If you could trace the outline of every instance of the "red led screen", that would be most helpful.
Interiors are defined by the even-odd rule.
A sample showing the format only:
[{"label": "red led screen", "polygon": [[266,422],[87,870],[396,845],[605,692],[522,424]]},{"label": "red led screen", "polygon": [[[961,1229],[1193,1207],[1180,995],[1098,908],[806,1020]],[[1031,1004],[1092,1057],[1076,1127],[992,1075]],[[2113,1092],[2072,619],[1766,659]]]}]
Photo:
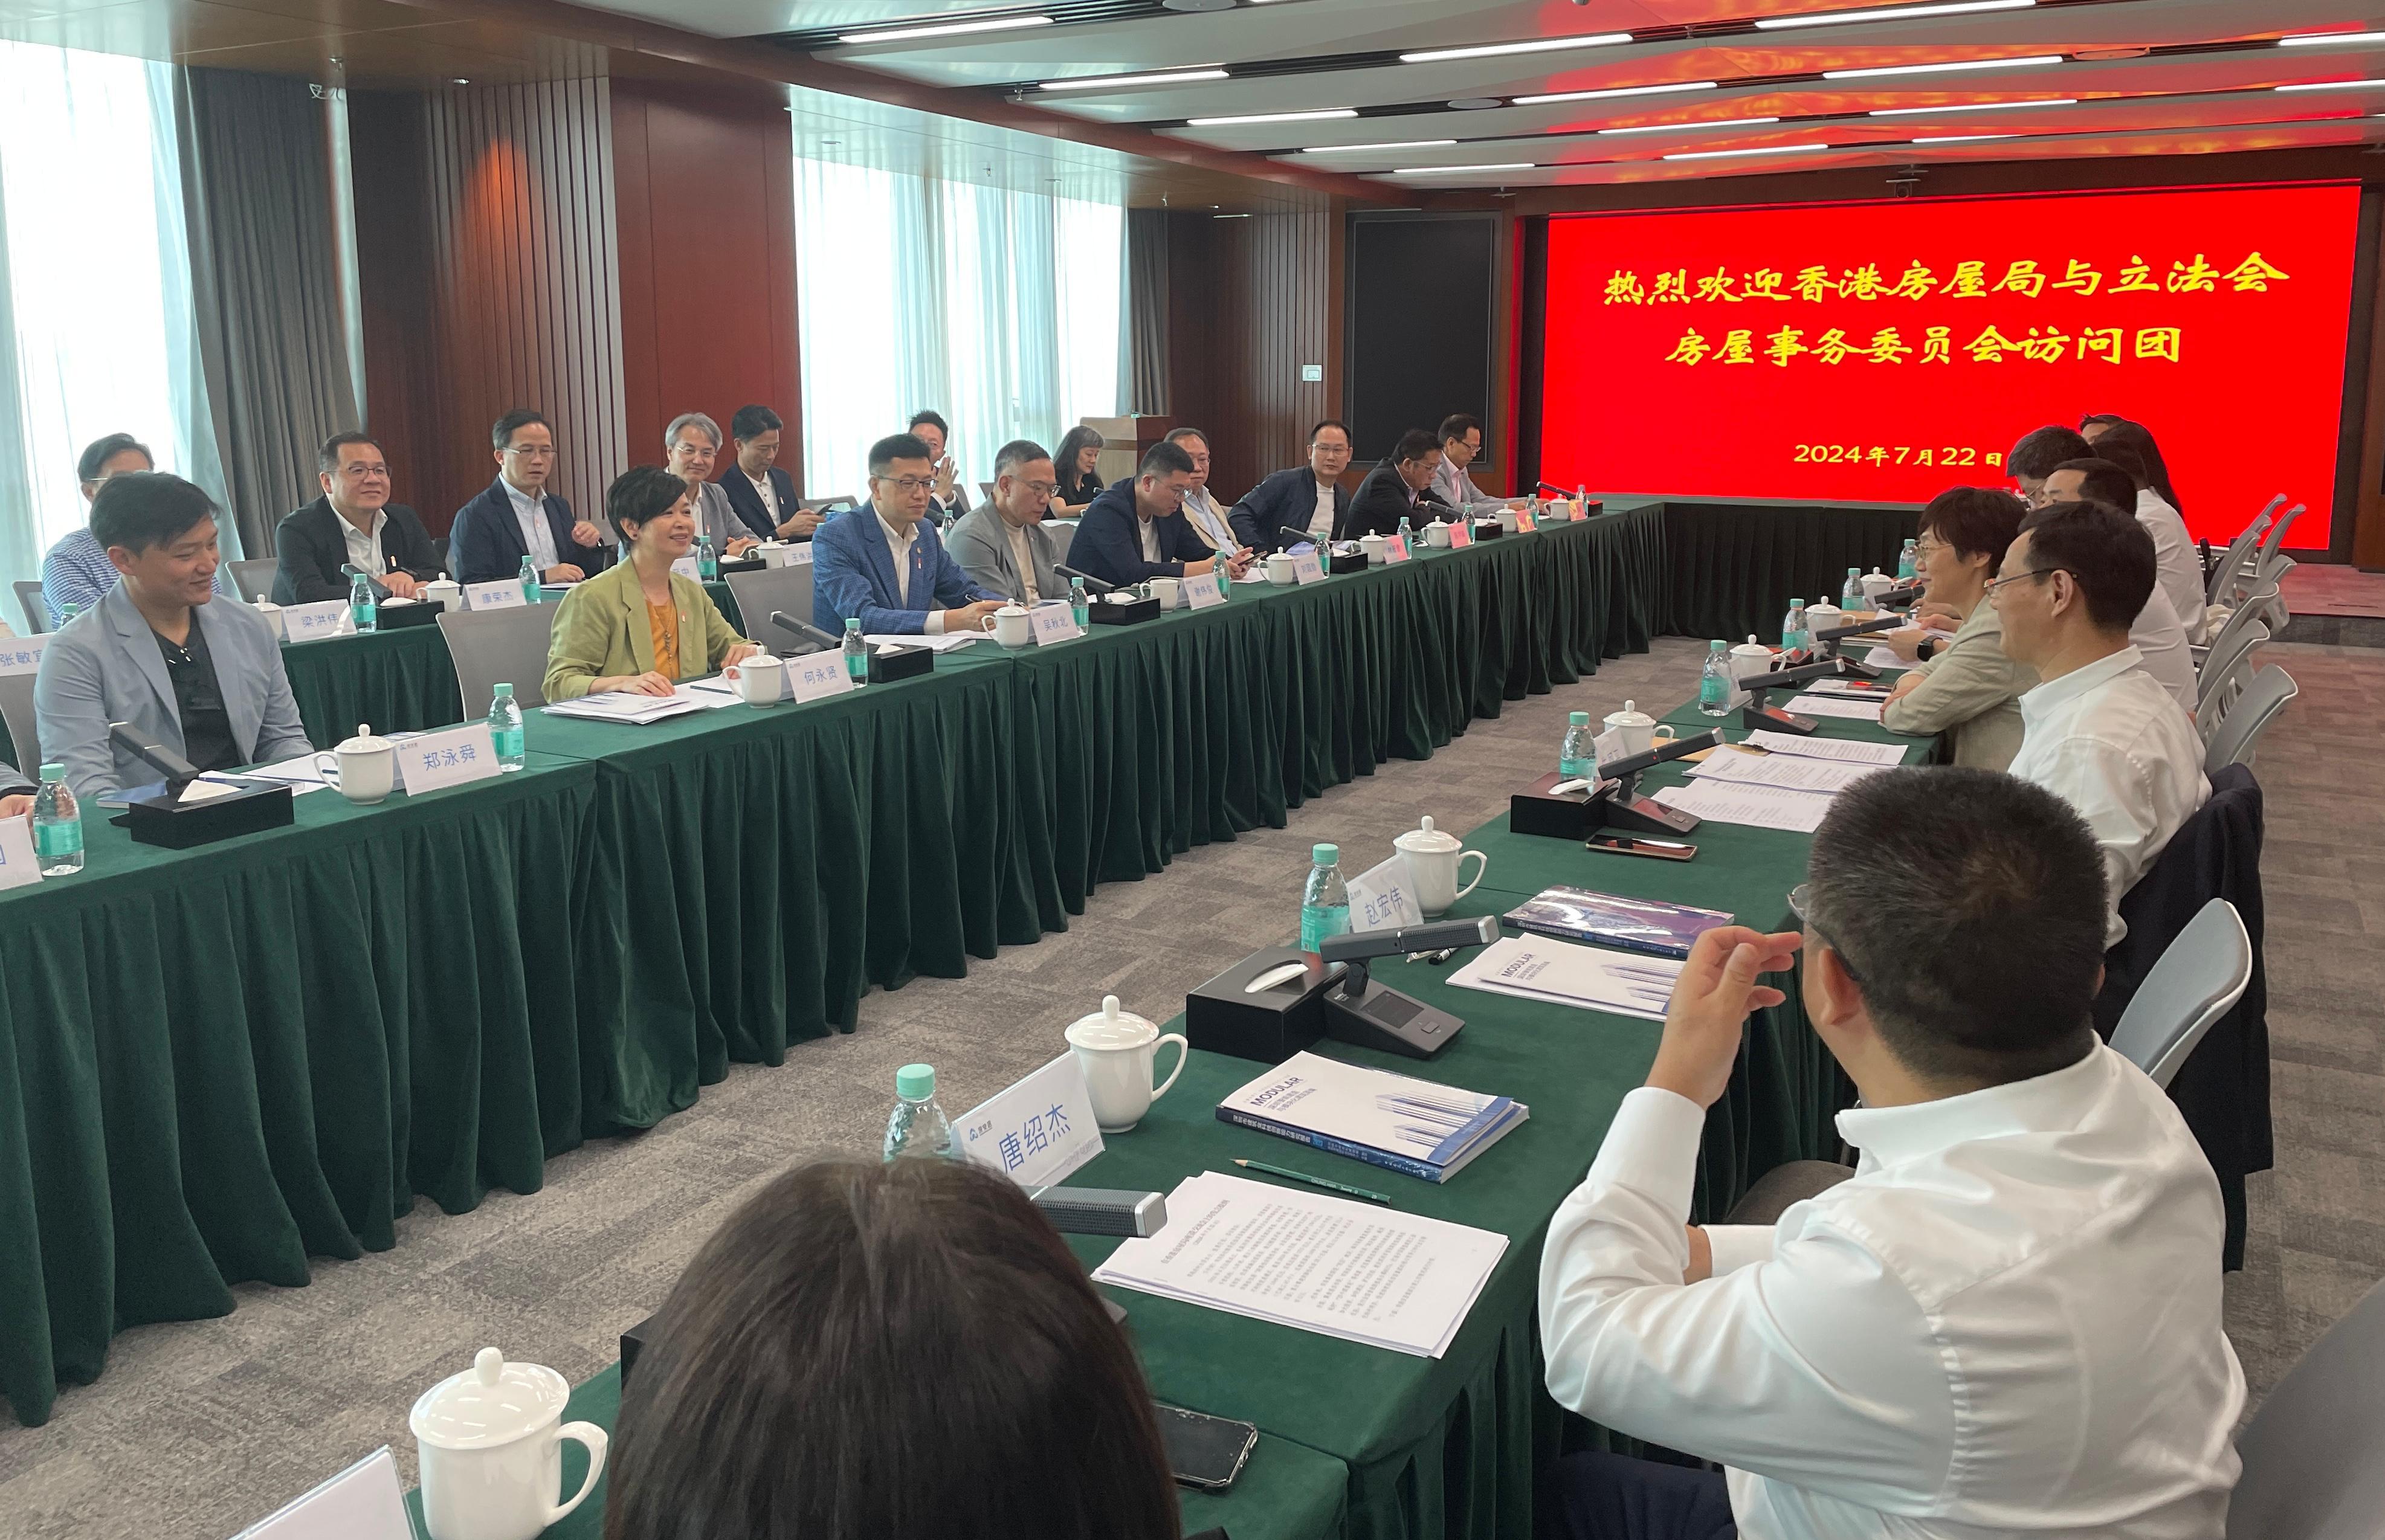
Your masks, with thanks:
[{"label": "red led screen", "polygon": [[1552,482],[1629,493],[1917,503],[1954,484],[2005,484],[2004,453],[2029,428],[2108,412],[2143,422],[2159,442],[2192,533],[2224,542],[2278,491],[2310,506],[2291,535],[2296,548],[2329,543],[2359,192],[2346,185],[1906,201],[1552,217],[1548,243],[1542,472]]}]

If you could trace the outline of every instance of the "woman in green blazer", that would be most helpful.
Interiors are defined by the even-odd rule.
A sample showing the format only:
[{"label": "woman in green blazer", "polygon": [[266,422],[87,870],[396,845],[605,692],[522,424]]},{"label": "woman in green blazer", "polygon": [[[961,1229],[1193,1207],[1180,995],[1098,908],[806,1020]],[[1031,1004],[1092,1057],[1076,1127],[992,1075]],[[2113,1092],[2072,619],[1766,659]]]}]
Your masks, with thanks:
[{"label": "woman in green blazer", "polygon": [[615,567],[580,584],[565,598],[556,621],[543,691],[550,702],[615,691],[667,697],[679,681],[711,673],[763,650],[740,637],[723,617],[700,582],[671,572],[672,563],[689,554],[696,536],[696,519],[687,505],[688,484],[659,466],[638,466],[618,477],[607,491],[606,511],[627,555]]}]

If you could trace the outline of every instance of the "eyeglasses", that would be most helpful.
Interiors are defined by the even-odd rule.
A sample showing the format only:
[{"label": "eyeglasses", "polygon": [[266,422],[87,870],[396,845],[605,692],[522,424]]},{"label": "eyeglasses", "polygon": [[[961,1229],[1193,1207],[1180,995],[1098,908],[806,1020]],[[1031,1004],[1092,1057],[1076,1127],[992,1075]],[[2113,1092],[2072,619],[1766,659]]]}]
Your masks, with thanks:
[{"label": "eyeglasses", "polygon": [[1984,585],[1984,591],[1991,594],[2005,585],[2027,578],[2042,578],[2066,569],[2050,568],[2032,570],[1990,579]]},{"label": "eyeglasses", "polygon": [[1028,480],[1020,483],[1025,490],[1038,497],[1048,499],[1057,491],[1057,483],[1036,480]]},{"label": "eyeglasses", "polygon": [[1950,543],[1938,540],[1934,537],[1925,536],[1917,541],[1915,549],[1917,557],[1926,557],[1935,552],[1954,550]]},{"label": "eyeglasses", "polygon": [[540,459],[552,457],[556,451],[551,446],[516,446],[507,448],[505,453],[528,459]]},{"label": "eyeglasses", "polygon": [[1842,964],[1850,978],[1860,984],[1864,982],[1848,957],[1845,949],[1823,931],[1809,916],[1808,908],[1813,899],[1811,883],[1801,883],[1790,890],[1787,899],[1792,914],[1804,926],[1839,956]]},{"label": "eyeglasses", "polygon": [[905,493],[931,491],[935,483],[932,478],[905,477],[897,478],[874,478]]}]

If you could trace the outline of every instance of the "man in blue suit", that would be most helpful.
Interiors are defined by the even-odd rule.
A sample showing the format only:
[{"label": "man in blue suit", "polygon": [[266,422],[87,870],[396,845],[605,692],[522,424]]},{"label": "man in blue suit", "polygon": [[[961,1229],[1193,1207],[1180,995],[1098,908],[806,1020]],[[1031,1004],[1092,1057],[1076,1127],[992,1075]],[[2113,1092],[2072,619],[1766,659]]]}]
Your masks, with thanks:
[{"label": "man in blue suit", "polygon": [[1345,424],[1328,418],[1312,428],[1307,464],[1271,473],[1235,504],[1229,518],[1243,544],[1264,554],[1297,542],[1295,537],[1283,531],[1287,526],[1323,541],[1344,523],[1352,498],[1338,481],[1352,458],[1352,441]]},{"label": "man in blue suit", "polygon": [[169,749],[204,772],[268,763],[312,752],[271,628],[255,610],[239,602],[212,603],[219,565],[217,509],[205,491],[176,476],[132,472],[111,478],[94,499],[88,526],[121,580],[94,605],[56,632],[44,652],[35,682],[37,735],[46,759],[65,765],[68,784],[80,798],[95,799],[159,779],[157,772],[112,743],[110,723],[125,722],[144,741]]},{"label": "man in blue suit", "polygon": [[731,417],[730,435],[735,446],[734,465],[718,478],[737,516],[761,538],[803,542],[812,539],[824,515],[801,508],[795,484],[789,473],[776,466],[783,425],[779,416],[766,405],[749,404],[740,407]]},{"label": "man in blue suit", "polygon": [[869,451],[871,503],[838,515],[820,527],[813,541],[815,624],[841,632],[848,619],[857,618],[865,634],[937,635],[974,630],[1006,601],[974,582],[944,550],[935,529],[924,520],[936,476],[927,444],[908,432],[880,440]]},{"label": "man in blue suit", "polygon": [[525,555],[532,558],[542,582],[577,582],[611,565],[615,555],[605,534],[593,523],[575,518],[568,501],[544,490],[557,461],[552,425],[538,412],[517,408],[493,424],[492,441],[500,475],[491,486],[456,515],[449,532],[449,570],[457,582],[468,584],[517,578]]},{"label": "man in blue suit", "polygon": [[[1083,512],[1069,548],[1068,565],[1112,585],[1136,584],[1156,577],[1180,578],[1209,574],[1219,560],[1183,517],[1180,507],[1197,473],[1189,453],[1178,442],[1163,441],[1148,450],[1134,478],[1119,481],[1098,494]],[[1238,553],[1225,558],[1230,575],[1240,578],[1248,565]]]}]

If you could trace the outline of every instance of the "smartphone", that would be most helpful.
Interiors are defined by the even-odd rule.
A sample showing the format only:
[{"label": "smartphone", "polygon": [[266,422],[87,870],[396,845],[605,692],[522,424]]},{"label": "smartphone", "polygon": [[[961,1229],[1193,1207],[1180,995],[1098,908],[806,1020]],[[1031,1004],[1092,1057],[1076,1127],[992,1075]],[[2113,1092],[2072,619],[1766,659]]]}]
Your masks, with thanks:
[{"label": "smartphone", "polygon": [[1223,1419],[1160,1404],[1155,1408],[1171,1471],[1178,1484],[1206,1491],[1222,1491],[1231,1487],[1255,1447],[1259,1433],[1254,1424]]},{"label": "smartphone", "polygon": [[1685,842],[1643,837],[1612,831],[1593,833],[1585,842],[1586,849],[1592,851],[1641,856],[1669,861],[1690,861],[1696,853],[1696,845]]}]

